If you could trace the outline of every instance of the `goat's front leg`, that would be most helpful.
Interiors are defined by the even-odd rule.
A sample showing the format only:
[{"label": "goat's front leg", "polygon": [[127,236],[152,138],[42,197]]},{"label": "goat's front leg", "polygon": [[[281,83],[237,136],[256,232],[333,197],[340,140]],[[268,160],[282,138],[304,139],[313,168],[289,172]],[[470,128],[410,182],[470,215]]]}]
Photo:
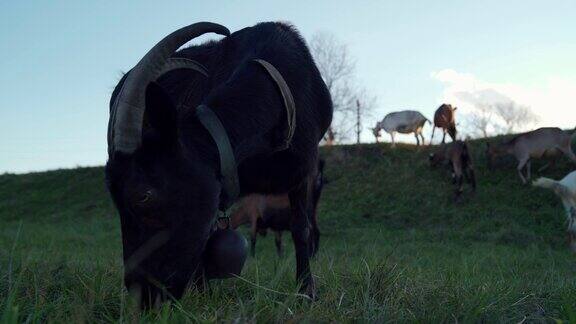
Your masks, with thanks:
[{"label": "goat's front leg", "polygon": [[281,257],[283,256],[282,237],[282,232],[280,231],[276,231],[275,234],[275,242],[277,254],[280,258]]},{"label": "goat's front leg", "polygon": [[522,171],[528,162],[529,158],[524,158],[520,160],[518,166],[517,165],[517,170],[523,184],[527,184],[526,178],[524,176],[522,172]]},{"label": "goat's front leg", "polygon": [[462,198],[463,190],[463,177],[461,174],[460,176],[456,176],[456,188],[454,198],[454,202],[458,203],[461,202]]},{"label": "goat's front leg", "polygon": [[569,245],[570,249],[574,252],[576,252],[576,230],[575,226],[576,218],[576,207],[572,207],[569,209],[568,218],[568,227],[567,231],[569,240]]},{"label": "goat's front leg", "polygon": [[257,217],[251,220],[251,234],[250,232],[251,238],[251,244],[250,248],[251,256],[254,257],[255,257],[255,252],[257,237],[258,232],[257,223]]},{"label": "goat's front leg", "polygon": [[476,181],[475,174],[474,170],[470,167],[469,166],[466,170],[467,180],[470,185],[471,183],[472,189],[474,192],[476,189]]},{"label": "goat's front leg", "polygon": [[292,217],[291,232],[294,244],[296,257],[296,276],[297,280],[301,285],[301,292],[307,295],[312,299],[316,299],[316,289],[314,280],[310,268],[310,257],[309,253],[310,235],[310,225],[308,216],[311,211],[311,187],[310,179],[306,178],[302,183],[289,193],[289,198],[291,207]]},{"label": "goat's front leg", "polygon": [[310,244],[310,255],[311,257],[315,256],[319,249],[320,235],[320,233],[317,222],[317,212],[315,209],[314,212],[311,222],[311,235]]},{"label": "goat's front leg", "polygon": [[460,165],[455,165],[452,162],[453,174],[455,182],[457,188],[455,193],[456,199],[457,201],[463,192],[463,174],[462,169]]}]

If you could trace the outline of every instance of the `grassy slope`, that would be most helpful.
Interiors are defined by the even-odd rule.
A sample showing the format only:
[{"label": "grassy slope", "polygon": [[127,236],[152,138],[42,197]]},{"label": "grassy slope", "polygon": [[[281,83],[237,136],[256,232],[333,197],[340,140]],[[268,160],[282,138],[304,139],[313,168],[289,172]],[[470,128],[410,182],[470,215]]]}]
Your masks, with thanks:
[{"label": "grassy slope", "polygon": [[[451,199],[452,188],[447,173],[441,170],[429,170],[426,150],[416,151],[413,146],[402,146],[392,151],[387,145],[337,146],[321,153],[327,160],[327,176],[331,182],[326,188],[320,206],[322,237],[320,254],[312,265],[319,287],[319,301],[310,304],[295,294],[293,251],[288,234],[284,236],[289,253],[282,259],[276,258],[271,238],[260,239],[256,258],[249,260],[241,279],[214,282],[206,295],[191,290],[179,305],[146,315],[143,320],[180,321],[245,320],[274,321],[466,321],[519,321],[525,318],[535,320],[576,320],[576,291],[574,259],[565,245],[564,216],[559,200],[550,192],[520,185],[510,161],[503,168],[489,173],[484,166],[479,142],[471,145],[477,156],[478,193],[455,205]],[[132,321],[138,316],[123,291],[119,223],[104,187],[101,167],[32,174],[0,176],[0,309],[2,322],[29,320],[62,322],[64,318],[79,321]],[[558,178],[574,168],[564,161],[546,172],[547,176]]]}]

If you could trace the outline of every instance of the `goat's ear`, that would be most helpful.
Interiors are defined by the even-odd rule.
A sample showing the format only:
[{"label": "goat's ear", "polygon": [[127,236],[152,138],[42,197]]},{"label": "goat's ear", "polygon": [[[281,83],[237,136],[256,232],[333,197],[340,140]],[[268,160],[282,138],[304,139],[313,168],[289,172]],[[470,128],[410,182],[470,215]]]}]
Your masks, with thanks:
[{"label": "goat's ear", "polygon": [[455,111],[459,108],[457,107],[455,107],[454,106],[453,111]]},{"label": "goat's ear", "polygon": [[177,114],[176,107],[167,93],[157,82],[152,82],[147,86],[146,93],[146,107],[143,133],[146,139],[146,136],[151,136],[164,142],[169,141],[175,141],[177,133]]}]

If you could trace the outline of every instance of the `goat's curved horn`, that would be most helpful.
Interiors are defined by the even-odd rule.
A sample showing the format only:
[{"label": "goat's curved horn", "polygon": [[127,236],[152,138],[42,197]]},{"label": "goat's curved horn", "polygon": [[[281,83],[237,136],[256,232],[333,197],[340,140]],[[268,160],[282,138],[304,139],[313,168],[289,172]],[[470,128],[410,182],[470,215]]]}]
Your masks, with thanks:
[{"label": "goat's curved horn", "polygon": [[208,71],[205,66],[200,63],[190,59],[177,57],[179,58],[169,58],[164,66],[162,70],[158,75],[157,78],[160,78],[161,76],[174,70],[182,69],[186,69],[195,71],[201,74],[206,77],[210,76],[209,75]]},{"label": "goat's curved horn", "polygon": [[168,35],[154,46],[138,63],[129,73],[113,105],[109,122],[108,144],[110,157],[115,152],[132,153],[140,146],[145,108],[145,91],[148,84],[156,79],[163,70],[167,60],[179,47],[196,37],[211,32],[226,36],[230,35],[229,29],[221,25],[207,22],[201,22],[184,27]]}]

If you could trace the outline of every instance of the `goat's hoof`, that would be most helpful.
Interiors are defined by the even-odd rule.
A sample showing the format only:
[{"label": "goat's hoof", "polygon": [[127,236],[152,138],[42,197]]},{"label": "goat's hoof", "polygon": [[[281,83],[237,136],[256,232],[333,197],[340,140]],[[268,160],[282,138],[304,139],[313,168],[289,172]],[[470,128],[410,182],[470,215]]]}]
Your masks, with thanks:
[{"label": "goat's hoof", "polygon": [[312,277],[309,282],[304,286],[300,289],[301,294],[308,296],[308,297],[311,302],[317,300],[317,293],[315,281]]}]

